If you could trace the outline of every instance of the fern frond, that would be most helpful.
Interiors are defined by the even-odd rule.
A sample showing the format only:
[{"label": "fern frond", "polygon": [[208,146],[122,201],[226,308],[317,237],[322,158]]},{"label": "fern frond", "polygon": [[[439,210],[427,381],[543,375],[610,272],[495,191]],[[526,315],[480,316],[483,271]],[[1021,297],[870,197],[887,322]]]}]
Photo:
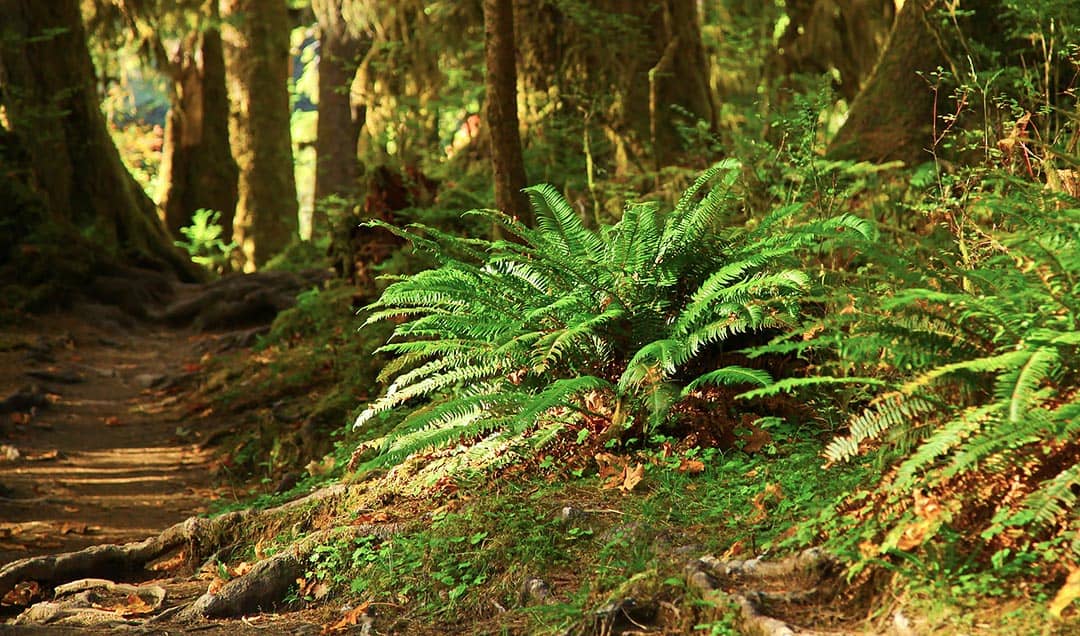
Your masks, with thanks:
[{"label": "fern frond", "polygon": [[766,371],[732,365],[703,374],[688,384],[682,391],[682,397],[688,395],[705,384],[720,385],[755,384],[764,387],[773,384],[774,380]]},{"label": "fern frond", "polygon": [[558,190],[547,183],[525,188],[524,191],[532,203],[539,227],[547,234],[550,241],[561,248],[565,254],[587,255],[596,259],[600,258],[604,250],[604,244],[597,234],[586,227],[579,216]]}]

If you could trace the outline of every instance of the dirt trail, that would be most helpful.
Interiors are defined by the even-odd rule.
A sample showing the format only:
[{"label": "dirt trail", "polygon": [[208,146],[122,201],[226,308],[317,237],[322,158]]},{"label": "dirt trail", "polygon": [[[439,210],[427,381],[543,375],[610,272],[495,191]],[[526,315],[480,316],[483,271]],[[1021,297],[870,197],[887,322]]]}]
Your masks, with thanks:
[{"label": "dirt trail", "polygon": [[184,410],[191,407],[180,400],[175,383],[198,358],[195,348],[199,338],[188,333],[102,319],[89,326],[85,315],[38,317],[31,325],[0,329],[0,399],[31,387],[30,395],[44,393],[49,403],[31,416],[0,412],[0,468],[0,565],[31,555],[68,551],[100,543],[120,543],[145,538],[182,519],[203,511],[210,492],[209,460],[183,427]]}]

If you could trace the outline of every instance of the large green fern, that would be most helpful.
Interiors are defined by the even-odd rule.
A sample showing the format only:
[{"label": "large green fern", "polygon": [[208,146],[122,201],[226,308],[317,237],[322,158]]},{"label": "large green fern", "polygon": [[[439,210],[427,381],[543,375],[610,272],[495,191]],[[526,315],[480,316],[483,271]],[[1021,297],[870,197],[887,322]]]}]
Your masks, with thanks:
[{"label": "large green fern", "polygon": [[[705,384],[763,384],[771,379],[763,371],[730,367],[693,377],[683,377],[688,360],[736,335],[793,324],[811,278],[795,266],[795,256],[838,238],[870,237],[872,226],[853,216],[797,223],[800,207],[784,207],[751,229],[724,227],[738,203],[734,188],[739,172],[737,162],[726,161],[705,172],[666,215],[653,203],[630,203],[619,223],[596,231],[587,228],[569,203],[550,185],[526,189],[536,213],[537,228],[525,227],[503,214],[478,210],[518,240],[491,242],[450,236],[420,225],[402,229],[381,224],[435,257],[439,267],[395,280],[371,306],[367,323],[391,318],[401,321],[383,352],[396,356],[383,374],[391,386],[355,420],[358,427],[384,412],[402,408],[408,415],[385,441],[375,464],[393,463],[417,451],[464,441],[503,439],[506,453],[523,452],[555,437],[558,431],[584,414],[602,418],[614,433],[633,425],[646,429],[663,424],[679,394]],[[588,396],[603,404],[602,413],[590,410]]]},{"label": "large green fern", "polygon": [[[874,515],[879,523],[901,527],[910,520],[912,493],[931,493],[953,515],[958,535],[986,550],[1022,551],[1034,544],[1034,536],[1065,536],[1080,531],[1080,467],[1080,209],[1058,209],[1041,188],[1024,187],[985,202],[994,215],[976,229],[984,241],[969,267],[932,266],[933,258],[923,253],[920,267],[904,266],[909,281],[914,270],[921,275],[921,285],[880,285],[858,299],[859,308],[827,318],[818,337],[808,341],[797,334],[758,351],[809,351],[826,345],[838,354],[831,366],[858,375],[877,369],[878,378],[824,376],[793,380],[749,392],[750,396],[795,389],[823,389],[826,383],[847,382],[886,385],[868,407],[852,414],[846,434],[833,440],[824,452],[829,462],[841,462],[884,443],[898,451],[901,458],[881,489],[897,505],[886,508],[896,513]],[[1080,557],[1080,540],[1073,543],[1074,558]],[[1018,540],[1017,528],[1023,528],[1030,538]],[[897,270],[885,267],[886,277]]]}]

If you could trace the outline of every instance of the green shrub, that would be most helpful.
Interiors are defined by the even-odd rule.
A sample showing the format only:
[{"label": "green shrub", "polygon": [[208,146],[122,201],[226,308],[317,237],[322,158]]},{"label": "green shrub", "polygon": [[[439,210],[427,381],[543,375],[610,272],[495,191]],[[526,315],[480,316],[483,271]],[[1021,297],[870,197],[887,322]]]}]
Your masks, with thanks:
[{"label": "green shrub", "polygon": [[[966,224],[960,227],[955,249],[920,248],[912,259],[879,258],[881,278],[854,297],[848,311],[827,321],[821,335],[808,342],[796,333],[786,348],[832,347],[840,356],[833,368],[874,374],[882,389],[851,416],[846,434],[831,441],[824,454],[830,462],[841,462],[883,445],[900,457],[863,508],[855,512],[863,531],[853,534],[877,546],[873,554],[949,548],[971,564],[1000,567],[1012,559],[1053,563],[1069,551],[1080,557],[1080,517],[1077,505],[1080,485],[1080,209],[1058,209],[1063,204],[1038,186],[993,185],[1002,193],[980,192],[978,205],[965,210]],[[839,376],[790,381],[748,393],[754,395],[792,388],[821,388],[821,382],[847,382]],[[760,351],[786,350],[775,342]]]},{"label": "green shrub", "polygon": [[793,265],[794,257],[839,237],[870,237],[870,224],[852,216],[802,223],[794,221],[802,206],[788,206],[747,227],[723,227],[737,209],[738,163],[728,160],[701,175],[670,213],[662,214],[655,203],[629,203],[620,222],[594,231],[586,228],[576,212],[555,189],[545,184],[527,189],[539,224],[534,230],[508,217],[491,211],[475,212],[500,225],[515,241],[458,238],[421,225],[402,230],[378,222],[434,256],[439,267],[396,279],[369,309],[367,324],[387,319],[404,320],[382,351],[395,356],[381,376],[393,382],[355,421],[358,428],[381,413],[402,407],[409,414],[384,444],[373,465],[393,463],[417,451],[461,441],[486,443],[473,447],[480,461],[492,461],[496,452],[509,462],[553,440],[568,425],[586,416],[615,435],[631,426],[646,432],[666,422],[672,403],[703,384],[766,384],[771,378],[761,370],[729,366],[702,374],[689,372],[687,363],[707,350],[717,351],[734,336],[790,325],[800,316],[800,302],[812,285],[809,275]]}]

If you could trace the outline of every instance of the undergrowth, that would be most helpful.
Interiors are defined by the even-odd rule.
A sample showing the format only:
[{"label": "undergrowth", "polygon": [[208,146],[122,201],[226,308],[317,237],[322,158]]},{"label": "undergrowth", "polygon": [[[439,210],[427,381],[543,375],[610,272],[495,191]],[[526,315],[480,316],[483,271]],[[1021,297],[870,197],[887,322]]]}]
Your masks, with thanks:
[{"label": "undergrowth", "polygon": [[389,319],[397,321],[392,341],[379,350],[394,357],[379,376],[391,386],[356,419],[359,428],[381,415],[402,407],[408,415],[385,439],[377,441],[382,451],[366,467],[392,465],[419,451],[467,442],[467,462],[503,465],[531,457],[566,430],[574,429],[580,442],[593,433],[611,439],[631,430],[647,436],[669,420],[673,406],[706,385],[765,385],[772,379],[764,370],[735,365],[699,368],[740,336],[782,329],[798,322],[803,300],[814,286],[810,275],[798,266],[797,257],[846,241],[871,238],[873,231],[869,223],[848,214],[822,220],[799,220],[803,205],[783,206],[746,229],[730,225],[739,210],[737,194],[738,163],[727,161],[701,175],[670,213],[662,214],[655,203],[630,203],[619,223],[591,231],[555,189],[541,185],[528,189],[539,224],[533,230],[494,212],[479,212],[504,228],[516,241],[461,239],[422,225],[405,231],[381,222],[376,224],[400,234],[438,261],[439,267],[396,279],[369,309],[368,325]]}]

